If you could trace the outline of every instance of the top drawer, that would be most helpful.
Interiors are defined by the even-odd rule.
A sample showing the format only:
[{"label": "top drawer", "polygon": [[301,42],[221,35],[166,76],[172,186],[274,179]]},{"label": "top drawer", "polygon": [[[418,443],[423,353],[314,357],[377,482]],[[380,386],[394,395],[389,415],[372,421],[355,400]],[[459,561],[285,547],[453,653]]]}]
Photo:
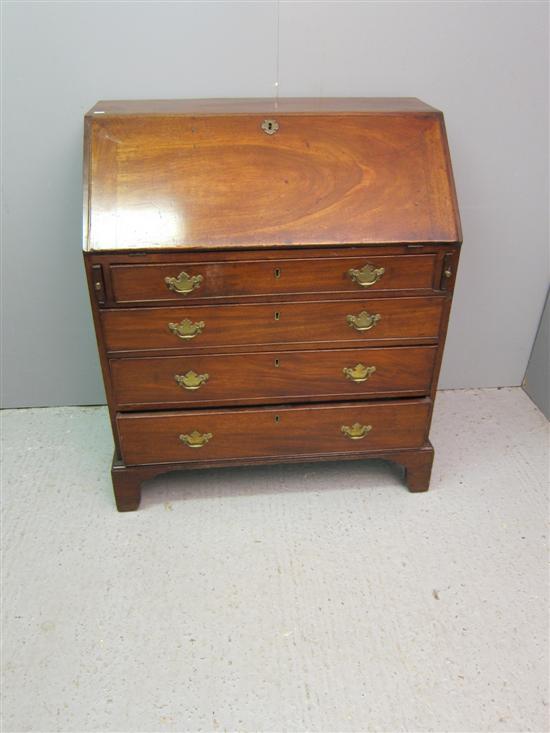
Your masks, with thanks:
[{"label": "top drawer", "polygon": [[292,295],[314,293],[358,293],[364,295],[370,292],[415,290],[432,291],[437,254],[405,255],[334,257],[314,257],[300,259],[250,260],[211,262],[192,260],[180,260],[170,264],[112,264],[110,270],[114,301],[122,305],[143,302],[196,301],[237,297],[242,298],[272,295]]}]

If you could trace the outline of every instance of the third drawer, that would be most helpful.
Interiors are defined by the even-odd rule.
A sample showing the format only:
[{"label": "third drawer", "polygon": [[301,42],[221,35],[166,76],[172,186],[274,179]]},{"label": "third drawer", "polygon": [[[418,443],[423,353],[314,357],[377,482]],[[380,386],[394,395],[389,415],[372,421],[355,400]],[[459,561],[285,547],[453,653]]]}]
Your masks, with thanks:
[{"label": "third drawer", "polygon": [[110,360],[114,397],[118,409],[128,410],[190,406],[294,402],[318,399],[335,400],[340,399],[422,395],[429,394],[437,346],[382,348],[250,353],[125,359]]}]

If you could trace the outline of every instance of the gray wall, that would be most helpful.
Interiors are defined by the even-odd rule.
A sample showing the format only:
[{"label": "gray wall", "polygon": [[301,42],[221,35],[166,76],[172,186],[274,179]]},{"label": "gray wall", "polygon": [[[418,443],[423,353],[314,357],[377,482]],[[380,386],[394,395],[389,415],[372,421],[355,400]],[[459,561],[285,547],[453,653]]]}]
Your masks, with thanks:
[{"label": "gray wall", "polygon": [[550,291],[549,291],[539,326],[522,385],[525,391],[548,419],[550,420]]},{"label": "gray wall", "polygon": [[548,8],[546,2],[449,2],[435,3],[337,2],[179,3],[157,2],[18,2],[3,4],[5,44],[4,77],[3,312],[4,406],[21,406],[99,403],[104,401],[81,260],[81,139],[83,114],[97,99],[235,96],[271,96],[278,76],[280,96],[416,96],[445,111],[463,222],[465,241],[441,384],[448,388],[521,384],[548,285],[547,157],[548,93]]}]

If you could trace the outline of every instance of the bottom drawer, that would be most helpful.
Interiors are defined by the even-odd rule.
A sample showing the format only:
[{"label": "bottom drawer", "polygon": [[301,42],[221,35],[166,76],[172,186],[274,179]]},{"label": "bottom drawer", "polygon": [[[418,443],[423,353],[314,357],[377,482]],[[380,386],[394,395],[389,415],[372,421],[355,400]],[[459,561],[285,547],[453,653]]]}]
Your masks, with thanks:
[{"label": "bottom drawer", "polygon": [[284,457],[415,448],[422,446],[427,438],[427,426],[431,403],[428,399],[356,403],[269,408],[200,410],[157,413],[141,413],[118,415],[117,421],[122,459],[127,466],[153,463],[198,462],[266,457]]}]

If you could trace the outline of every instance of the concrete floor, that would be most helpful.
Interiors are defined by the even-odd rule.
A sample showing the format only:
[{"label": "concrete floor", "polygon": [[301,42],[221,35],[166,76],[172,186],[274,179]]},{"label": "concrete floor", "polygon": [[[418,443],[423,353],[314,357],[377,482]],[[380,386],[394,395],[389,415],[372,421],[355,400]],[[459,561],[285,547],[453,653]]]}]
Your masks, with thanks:
[{"label": "concrete floor", "polygon": [[3,731],[390,731],[548,731],[548,586],[545,539],[548,480],[548,422],[520,389],[444,392],[439,395],[432,432],[436,455],[431,492],[412,496],[402,486],[399,469],[383,462],[303,465],[174,474],[147,482],[140,512],[119,515],[114,509],[108,471],[112,448],[104,407],[4,411],[4,651]]}]

